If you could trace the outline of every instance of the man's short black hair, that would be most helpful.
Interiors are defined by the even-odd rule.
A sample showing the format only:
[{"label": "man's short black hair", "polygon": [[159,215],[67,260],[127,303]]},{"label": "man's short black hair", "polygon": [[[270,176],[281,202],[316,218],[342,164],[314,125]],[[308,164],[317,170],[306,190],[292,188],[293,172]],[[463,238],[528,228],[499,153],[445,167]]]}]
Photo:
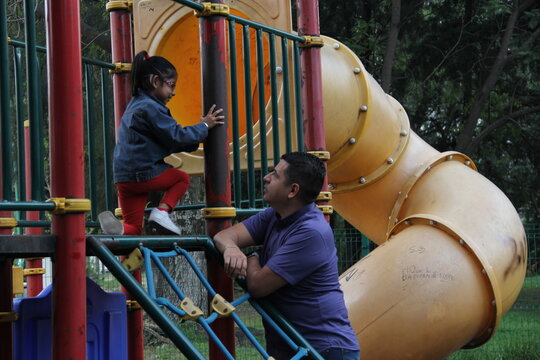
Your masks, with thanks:
[{"label": "man's short black hair", "polygon": [[324,182],[324,178],[326,174],[326,169],[322,160],[311,154],[303,152],[293,152],[282,155],[281,159],[285,161],[289,164],[285,172],[288,184],[296,183],[300,185],[299,197],[306,204],[314,202],[320,192]]}]

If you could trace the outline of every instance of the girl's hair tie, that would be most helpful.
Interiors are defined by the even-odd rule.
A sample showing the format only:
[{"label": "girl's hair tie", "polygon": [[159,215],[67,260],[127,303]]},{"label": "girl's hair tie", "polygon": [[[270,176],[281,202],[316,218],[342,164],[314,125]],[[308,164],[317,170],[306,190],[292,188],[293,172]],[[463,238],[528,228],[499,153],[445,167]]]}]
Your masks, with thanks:
[{"label": "girl's hair tie", "polygon": [[151,57],[149,54],[145,54],[145,60],[149,60]]}]

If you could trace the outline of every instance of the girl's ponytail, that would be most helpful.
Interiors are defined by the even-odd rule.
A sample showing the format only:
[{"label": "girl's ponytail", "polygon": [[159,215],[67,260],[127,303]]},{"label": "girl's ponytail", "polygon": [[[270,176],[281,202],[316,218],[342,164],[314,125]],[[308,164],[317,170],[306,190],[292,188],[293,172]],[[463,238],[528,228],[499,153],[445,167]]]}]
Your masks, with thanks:
[{"label": "girl's ponytail", "polygon": [[135,96],[139,88],[143,89],[145,88],[144,84],[146,73],[144,70],[144,62],[148,56],[147,52],[143,50],[136,55],[133,61],[131,73],[132,73],[132,95]]}]

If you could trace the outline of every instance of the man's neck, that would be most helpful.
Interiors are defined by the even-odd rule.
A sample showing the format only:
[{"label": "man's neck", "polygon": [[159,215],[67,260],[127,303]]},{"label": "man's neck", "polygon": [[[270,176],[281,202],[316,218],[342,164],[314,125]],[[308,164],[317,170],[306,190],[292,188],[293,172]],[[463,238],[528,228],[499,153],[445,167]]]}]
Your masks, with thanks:
[{"label": "man's neck", "polygon": [[296,201],[294,202],[290,202],[281,207],[278,208],[277,206],[272,206],[277,213],[282,217],[280,218],[284,218],[294,213],[302,208],[307,205]]}]

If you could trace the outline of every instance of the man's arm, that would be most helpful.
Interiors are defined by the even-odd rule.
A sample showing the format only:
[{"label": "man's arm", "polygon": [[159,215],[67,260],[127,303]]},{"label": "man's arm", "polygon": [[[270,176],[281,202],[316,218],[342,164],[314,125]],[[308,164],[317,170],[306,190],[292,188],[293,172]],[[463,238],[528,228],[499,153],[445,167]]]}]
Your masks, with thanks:
[{"label": "man's arm", "polygon": [[244,247],[254,245],[255,243],[249,232],[241,222],[231,227],[223,230],[216,234],[213,239],[218,250],[223,254],[225,271],[229,277],[234,278],[238,276],[246,277],[247,273],[247,261],[246,257],[240,249]]},{"label": "man's arm", "polygon": [[272,271],[269,267],[265,266],[261,268],[259,258],[259,256],[254,254],[249,256],[247,259],[247,282],[248,290],[255,298],[267,296],[287,284],[287,281]]}]

